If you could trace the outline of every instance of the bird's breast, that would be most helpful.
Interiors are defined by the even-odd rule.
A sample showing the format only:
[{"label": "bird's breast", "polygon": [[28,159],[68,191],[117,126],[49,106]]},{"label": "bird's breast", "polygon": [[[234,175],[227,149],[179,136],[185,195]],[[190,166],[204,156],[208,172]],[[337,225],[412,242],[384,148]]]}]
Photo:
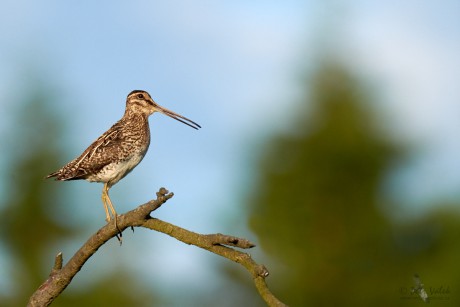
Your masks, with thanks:
[{"label": "bird's breast", "polygon": [[134,154],[130,157],[124,160],[119,160],[108,164],[101,169],[98,173],[91,176],[87,178],[88,181],[95,182],[106,182],[111,186],[115,184],[123,178],[135,168],[142,160],[146,152],[142,153],[140,152]]}]

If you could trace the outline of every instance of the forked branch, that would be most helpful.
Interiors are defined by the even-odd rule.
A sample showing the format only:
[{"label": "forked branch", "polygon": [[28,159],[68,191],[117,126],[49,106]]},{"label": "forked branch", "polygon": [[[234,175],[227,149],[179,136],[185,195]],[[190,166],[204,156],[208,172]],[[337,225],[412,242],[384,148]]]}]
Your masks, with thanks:
[{"label": "forked branch", "polygon": [[131,227],[142,227],[164,233],[182,242],[202,248],[238,263],[245,267],[252,275],[255,285],[261,296],[269,306],[286,306],[273,295],[265,283],[265,279],[269,274],[267,269],[253,260],[250,255],[229,247],[231,246],[246,249],[256,246],[246,239],[220,234],[209,234],[205,235],[192,232],[155,218],[150,218],[150,213],[158,208],[174,195],[162,187],[157,194],[157,199],[148,202],[124,214],[117,217],[118,230],[113,221],[100,229],[93,235],[84,244],[63,267],[62,252],[56,256],[54,266],[49,276],[32,295],[29,300],[28,306],[48,306],[69,284],[88,259],[106,242],[110,239],[117,236],[119,232]]}]

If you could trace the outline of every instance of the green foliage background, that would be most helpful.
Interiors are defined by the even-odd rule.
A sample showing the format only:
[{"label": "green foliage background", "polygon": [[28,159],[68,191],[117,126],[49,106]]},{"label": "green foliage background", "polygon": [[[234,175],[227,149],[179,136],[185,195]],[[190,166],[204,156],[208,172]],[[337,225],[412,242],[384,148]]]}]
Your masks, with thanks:
[{"label": "green foliage background", "polygon": [[372,97],[344,66],[332,61],[325,61],[319,66],[311,82],[305,85],[312,92],[304,101],[303,107],[311,105],[313,112],[298,112],[297,122],[292,126],[292,133],[273,138],[263,151],[259,168],[260,173],[256,191],[250,196],[249,203],[251,210],[249,222],[251,229],[257,234],[263,249],[273,258],[270,284],[283,301],[292,306],[406,306],[421,303],[420,297],[411,293],[414,273],[418,273],[432,301],[441,301],[454,305],[459,305],[460,267],[457,263],[460,253],[456,239],[460,235],[458,211],[445,206],[418,220],[394,221],[384,212],[399,209],[382,194],[382,185],[392,166],[405,157],[409,149],[393,141],[378,128],[382,126],[373,106]]}]

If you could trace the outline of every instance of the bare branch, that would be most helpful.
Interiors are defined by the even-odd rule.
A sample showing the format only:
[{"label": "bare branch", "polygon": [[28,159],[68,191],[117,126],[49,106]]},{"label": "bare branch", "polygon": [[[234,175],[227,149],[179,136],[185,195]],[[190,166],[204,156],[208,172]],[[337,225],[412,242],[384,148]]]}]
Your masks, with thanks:
[{"label": "bare branch", "polygon": [[174,195],[162,187],[157,194],[157,199],[148,202],[124,214],[117,217],[118,230],[113,221],[100,229],[88,239],[85,243],[63,267],[62,264],[62,252],[56,256],[54,266],[48,278],[32,295],[29,300],[28,306],[48,306],[66,288],[88,259],[106,242],[110,239],[117,236],[119,232],[131,227],[142,227],[161,232],[187,244],[199,247],[243,265],[252,275],[257,289],[259,293],[269,306],[286,306],[272,294],[265,283],[265,279],[269,274],[267,269],[262,265],[257,264],[250,255],[227,246],[231,246],[246,249],[256,246],[246,239],[220,234],[198,234],[155,218],[150,218],[150,213],[158,208]]}]

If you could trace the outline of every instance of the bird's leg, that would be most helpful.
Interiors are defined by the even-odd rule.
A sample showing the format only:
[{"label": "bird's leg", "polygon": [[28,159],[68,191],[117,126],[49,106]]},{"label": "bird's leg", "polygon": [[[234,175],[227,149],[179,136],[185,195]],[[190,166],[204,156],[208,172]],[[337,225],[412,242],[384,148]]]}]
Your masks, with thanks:
[{"label": "bird's leg", "polygon": [[104,208],[106,215],[106,222],[110,222],[111,218],[109,212],[107,202],[107,197],[108,197],[106,185],[108,184],[104,184],[104,187],[102,193],[102,203],[103,201]]},{"label": "bird's leg", "polygon": [[108,193],[109,191],[109,187],[108,189],[107,184],[105,184],[104,187],[106,198],[106,199],[108,206],[109,207],[113,217],[114,217],[115,221],[115,225],[116,224],[117,218],[117,213],[111,201],[110,197]]},{"label": "bird's leg", "polygon": [[104,184],[103,193],[103,198],[105,198],[105,206],[106,214],[108,218],[108,223],[110,220],[110,215],[107,207],[109,207],[113,217],[115,221],[115,225],[119,233],[118,233],[117,237],[121,245],[122,239],[122,233],[117,223],[117,213],[111,201],[109,194],[108,195],[109,188],[107,184],[107,183]]}]

